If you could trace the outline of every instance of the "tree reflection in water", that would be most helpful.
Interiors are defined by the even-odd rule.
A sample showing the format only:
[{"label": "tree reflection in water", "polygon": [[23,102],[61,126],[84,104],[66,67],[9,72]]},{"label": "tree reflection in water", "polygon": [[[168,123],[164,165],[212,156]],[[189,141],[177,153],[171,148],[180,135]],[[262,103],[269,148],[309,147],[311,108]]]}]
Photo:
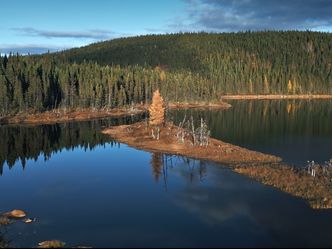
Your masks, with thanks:
[{"label": "tree reflection in water", "polygon": [[173,170],[177,169],[179,173],[191,183],[198,181],[202,182],[207,176],[207,167],[205,162],[201,160],[196,160],[181,156],[163,154],[161,153],[152,153],[150,163],[152,171],[152,175],[156,182],[160,182],[159,181],[162,176],[166,192],[168,188],[168,174],[169,170]]},{"label": "tree reflection in water", "polygon": [[180,123],[185,116],[194,116],[195,126],[198,126],[201,118],[205,120],[211,132],[211,137],[252,150],[274,155],[278,156],[284,159],[287,163],[294,164],[299,167],[304,167],[308,159],[321,163],[331,158],[332,134],[332,100],[326,100],[244,100],[242,101],[230,101],[232,108],[225,110],[212,109],[208,110],[191,109],[185,110],[171,110],[169,115],[176,124]]},{"label": "tree reflection in water", "polygon": [[37,161],[38,157],[42,155],[45,161],[49,160],[54,153],[60,152],[65,149],[70,150],[80,147],[86,150],[92,150],[97,146],[104,145],[108,143],[115,145],[119,144],[110,137],[102,134],[100,131],[104,128],[117,125],[128,124],[136,122],[145,117],[145,114],[125,118],[96,120],[81,122],[74,122],[50,125],[32,126],[0,126],[0,176],[3,172],[3,167],[6,163],[10,169],[20,161],[24,170],[27,160],[33,160]]}]

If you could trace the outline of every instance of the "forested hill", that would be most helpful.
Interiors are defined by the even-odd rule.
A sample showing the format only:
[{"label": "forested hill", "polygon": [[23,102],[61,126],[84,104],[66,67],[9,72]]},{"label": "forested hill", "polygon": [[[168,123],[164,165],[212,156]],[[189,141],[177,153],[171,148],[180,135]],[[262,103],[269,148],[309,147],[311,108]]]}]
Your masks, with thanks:
[{"label": "forested hill", "polygon": [[332,33],[289,31],[287,32],[253,32],[216,34],[196,33],[161,35],[152,35],[117,39],[57,53],[38,56],[20,56],[0,57],[0,116],[30,110],[41,111],[57,108],[72,108],[91,107],[95,108],[114,107],[150,101],[152,90],[159,88],[163,96],[170,101],[190,102],[195,101],[218,101],[222,95],[233,94],[332,94]]},{"label": "forested hill", "polygon": [[[118,39],[94,44],[82,48],[72,49],[60,54],[60,57],[66,61],[79,63],[85,60],[96,62],[102,65],[119,65],[123,66],[132,65],[149,66],[153,67],[157,66],[174,71],[189,70],[194,73],[199,73],[203,76],[216,80],[222,84],[240,83],[248,85],[249,82],[263,86],[264,81],[271,83],[273,88],[279,91],[291,80],[299,84],[297,88],[303,88],[307,91],[315,91],[318,86],[313,84],[319,83],[321,91],[327,91],[327,83],[332,81],[331,69],[332,57],[332,34],[326,33],[290,31],[286,32],[253,32],[216,34],[200,33],[192,33],[165,35],[152,35]],[[245,87],[240,88],[247,92]]]},{"label": "forested hill", "polygon": [[96,62],[102,65],[118,65],[125,66],[130,65],[151,66],[153,67],[161,65],[174,70],[188,69],[195,72],[210,72],[211,67],[216,68],[221,68],[233,63],[240,63],[247,67],[255,63],[259,63],[258,67],[263,67],[270,70],[280,68],[283,66],[291,66],[296,68],[299,66],[313,66],[313,64],[318,63],[317,67],[322,66],[322,64],[331,62],[332,50],[332,34],[327,33],[290,31],[286,32],[274,32],[253,32],[212,34],[206,33],[192,33],[161,35],[151,35],[135,37],[123,38],[93,44],[86,47],[71,49],[59,54],[62,59],[71,62],[83,62],[84,60]]},{"label": "forested hill", "polygon": [[332,34],[328,33],[291,31],[285,32],[272,32],[263,32],[225,33],[221,34],[193,33],[162,35],[152,35],[119,39],[93,44],[89,46],[66,51],[57,55],[64,61],[80,63],[84,61],[92,61],[104,65],[119,65],[123,66],[132,65],[148,66],[153,67],[159,66],[164,69],[172,71],[189,71],[193,73],[198,73],[203,77],[218,83],[218,89],[222,89],[226,93],[233,93],[237,91],[244,93],[326,93],[331,91],[332,77]]}]

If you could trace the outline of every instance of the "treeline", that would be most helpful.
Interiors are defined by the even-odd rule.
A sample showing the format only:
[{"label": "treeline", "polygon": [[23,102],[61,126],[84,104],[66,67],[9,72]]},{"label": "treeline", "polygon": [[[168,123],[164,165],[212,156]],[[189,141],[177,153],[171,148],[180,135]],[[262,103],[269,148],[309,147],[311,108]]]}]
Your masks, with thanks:
[{"label": "treeline", "polygon": [[57,58],[63,61],[74,62],[92,61],[104,65],[119,65],[123,66],[136,65],[153,67],[160,66],[167,70],[174,72],[184,71],[198,74],[211,82],[210,88],[223,94],[275,94],[328,93],[332,92],[332,33],[287,31],[283,32],[267,31],[269,32],[248,32],[215,34],[203,33],[192,33],[161,35],[152,35],[119,39],[93,44],[89,46],[70,50],[56,54]]},{"label": "treeline", "polygon": [[72,64],[59,63],[53,60],[43,59],[34,60],[32,58],[15,55],[1,58],[0,95],[0,111],[2,115],[19,112],[34,111],[38,112],[58,108],[97,108],[108,107],[110,108],[142,102],[149,98],[149,94],[151,91],[152,84],[157,83],[155,79],[156,75],[150,70],[145,70],[138,67],[129,67],[125,68],[115,67],[102,67],[94,63]]},{"label": "treeline", "polygon": [[328,33],[304,32],[246,32],[244,33],[210,34],[203,33],[191,34],[155,35],[119,39],[59,53],[36,56],[24,56],[14,55],[0,57],[0,116],[21,112],[35,111],[40,112],[57,108],[112,108],[150,102],[152,93],[156,88],[160,88],[162,94],[166,100],[180,102],[207,101],[218,101],[224,94],[332,94],[332,35]]},{"label": "treeline", "polygon": [[95,108],[95,109],[120,107],[144,103],[150,103],[153,91],[159,88],[167,101],[196,101],[216,99],[220,98],[220,93],[214,91],[210,81],[198,75],[187,72],[166,72],[160,68],[144,68],[138,65],[125,67],[115,66],[101,66],[96,63],[86,62],[79,64],[62,63],[51,58],[38,58],[15,55],[0,57],[0,116],[22,112],[40,112],[55,109]]}]

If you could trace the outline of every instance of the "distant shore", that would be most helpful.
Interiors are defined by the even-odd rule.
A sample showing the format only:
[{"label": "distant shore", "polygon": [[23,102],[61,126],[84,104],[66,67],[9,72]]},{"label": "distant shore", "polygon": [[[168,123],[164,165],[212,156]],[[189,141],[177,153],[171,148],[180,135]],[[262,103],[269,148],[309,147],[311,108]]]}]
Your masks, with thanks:
[{"label": "distant shore", "polygon": [[135,106],[135,108],[118,108],[107,110],[96,110],[88,108],[84,109],[66,110],[56,110],[39,113],[34,114],[22,113],[16,115],[0,118],[0,125],[11,124],[23,124],[32,125],[51,124],[67,122],[74,121],[85,121],[95,119],[111,117],[115,118],[119,118],[128,116],[141,114],[146,112],[146,107],[142,105],[143,106]]},{"label": "distant shore", "polygon": [[220,98],[223,100],[270,100],[289,99],[332,99],[332,93],[331,95],[327,94],[321,94],[323,95],[316,94],[312,95],[308,94],[298,95],[279,95],[275,94],[277,95],[225,95]]},{"label": "distant shore", "polygon": [[225,102],[221,102],[215,103],[216,102],[210,103],[201,102],[189,103],[174,102],[169,104],[169,108],[172,109],[227,109],[232,107],[231,105]]},{"label": "distant shore", "polygon": [[[131,107],[126,107],[107,109],[93,109],[89,108],[69,109],[65,110],[63,109],[59,109],[38,113],[21,113],[4,117],[0,117],[0,125],[13,124],[38,125],[60,123],[74,121],[84,121],[102,118],[117,118],[141,114],[148,111],[148,105],[144,105],[135,105]],[[298,99],[332,99],[332,95],[225,95],[221,97],[222,101],[220,102],[173,102],[169,103],[169,109],[226,109],[231,108],[231,105],[223,101],[232,100],[275,100]]]},{"label": "distant shore", "polygon": [[[85,121],[94,119],[105,118],[118,118],[142,114],[148,111],[148,105],[135,105],[131,107],[114,108],[110,109],[95,109],[87,108],[66,110],[62,109],[58,109],[50,111],[39,113],[21,113],[14,115],[4,117],[0,118],[0,125],[13,124],[35,125],[50,124],[61,123],[65,122],[78,121]],[[223,109],[227,109],[232,106],[224,102],[216,103],[206,103],[202,102],[188,103],[182,103],[178,102],[176,103],[170,103],[169,106],[170,109],[185,109],[198,108],[207,109],[212,108]]]}]

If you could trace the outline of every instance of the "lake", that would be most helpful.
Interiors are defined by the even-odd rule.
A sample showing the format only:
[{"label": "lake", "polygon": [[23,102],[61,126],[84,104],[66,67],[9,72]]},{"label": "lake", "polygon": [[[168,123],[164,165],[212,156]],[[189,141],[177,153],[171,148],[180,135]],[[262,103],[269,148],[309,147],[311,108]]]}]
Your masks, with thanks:
[{"label": "lake", "polygon": [[[101,129],[116,125],[138,121],[140,117],[125,119],[109,119],[40,126],[0,126],[0,186],[2,190],[0,212],[16,209],[24,209],[30,218],[37,218],[36,222],[29,224],[18,222],[8,227],[0,229],[0,240],[10,241],[13,247],[35,247],[40,241],[56,239],[66,242],[68,247],[77,246],[108,247],[197,247],[331,247],[332,210],[314,210],[302,199],[293,197],[274,188],[263,185],[247,177],[234,173],[224,165],[169,155],[143,152],[119,143],[100,133]],[[322,162],[332,159],[332,101],[285,101],[232,101],[233,108],[225,111],[215,110],[186,110],[170,111],[167,116],[177,124],[186,116],[193,116],[197,123],[202,116],[207,122],[213,137],[251,149],[276,155],[282,157],[286,163],[305,168],[307,159]]]},{"label": "lake", "polygon": [[185,115],[187,119],[192,116],[198,121],[202,118],[206,121],[211,131],[211,136],[218,139],[250,149],[282,157],[285,162],[300,167],[306,166],[307,162],[314,160],[315,162],[322,163],[332,158],[332,100],[259,100],[247,101],[243,100],[241,101],[227,101],[234,107],[226,111],[214,110],[207,111],[201,110],[171,111],[170,116],[176,125],[182,121]]}]

